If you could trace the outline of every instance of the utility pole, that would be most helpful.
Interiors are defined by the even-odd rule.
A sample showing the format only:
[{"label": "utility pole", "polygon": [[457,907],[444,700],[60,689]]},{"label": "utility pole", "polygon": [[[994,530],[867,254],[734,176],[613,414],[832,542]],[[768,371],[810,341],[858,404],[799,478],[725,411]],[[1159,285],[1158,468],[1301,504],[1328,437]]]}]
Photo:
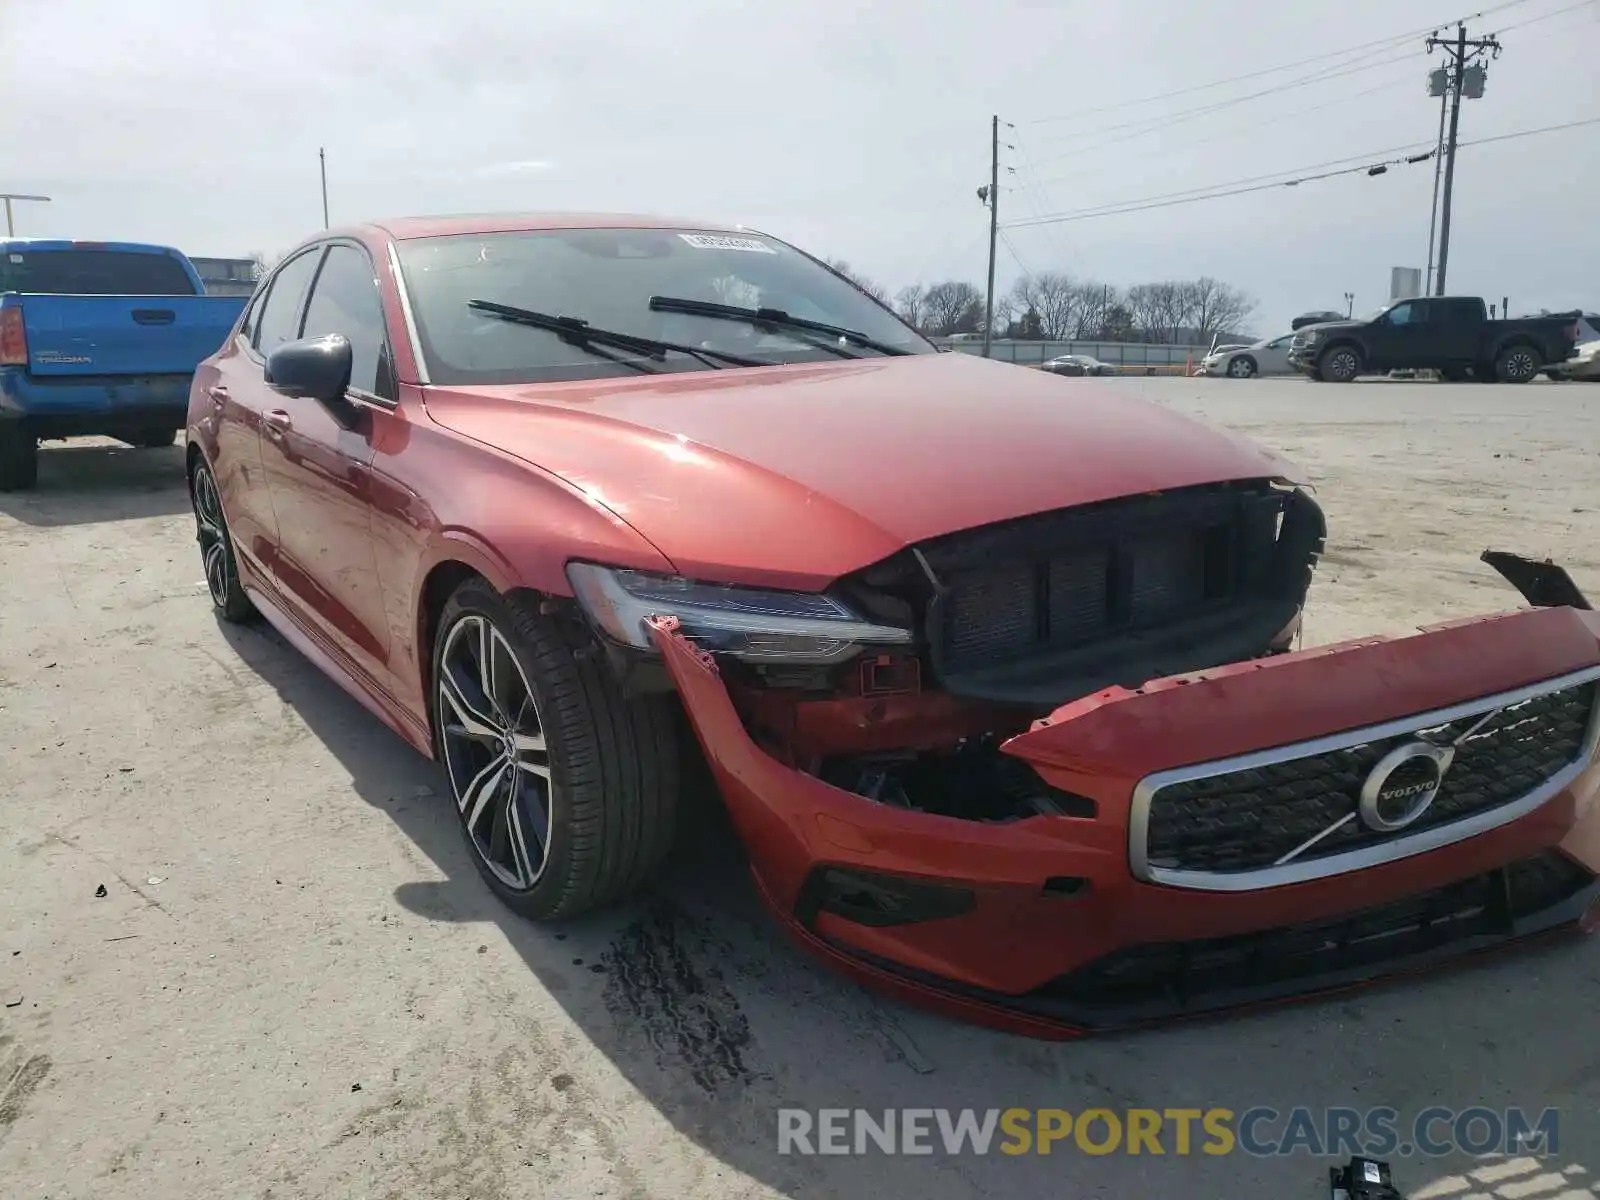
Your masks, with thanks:
[{"label": "utility pole", "polygon": [[4,202],[7,236],[11,237],[15,236],[13,214],[13,201],[42,202],[48,202],[52,199],[48,196],[6,193],[0,193],[0,197]]},{"label": "utility pole", "polygon": [[1434,154],[1435,170],[1430,215],[1430,221],[1426,271],[1424,276],[1425,288],[1432,282],[1435,250],[1440,187],[1443,162],[1445,129],[1449,103],[1448,70],[1436,73],[1443,76],[1438,92],[1441,101],[1438,132]]},{"label": "utility pole", "polygon": [[321,175],[321,191],[324,225],[325,230],[329,228],[329,217],[327,187],[325,155],[325,148],[319,148],[319,163]]},{"label": "utility pole", "polygon": [[998,157],[999,145],[998,138],[999,120],[998,115],[993,115],[991,130],[991,179],[987,191],[987,202],[990,213],[989,245],[983,345],[983,355],[987,358],[991,355],[998,220]]},{"label": "utility pole", "polygon": [[1442,213],[1440,220],[1437,277],[1434,294],[1441,295],[1445,293],[1452,208],[1454,171],[1457,147],[1461,100],[1464,93],[1470,98],[1481,98],[1487,70],[1478,63],[1485,54],[1497,59],[1501,49],[1496,37],[1469,39],[1464,22],[1457,25],[1457,34],[1453,41],[1430,35],[1426,43],[1430,54],[1435,47],[1442,47],[1451,58],[1449,95],[1450,111],[1443,186]]}]

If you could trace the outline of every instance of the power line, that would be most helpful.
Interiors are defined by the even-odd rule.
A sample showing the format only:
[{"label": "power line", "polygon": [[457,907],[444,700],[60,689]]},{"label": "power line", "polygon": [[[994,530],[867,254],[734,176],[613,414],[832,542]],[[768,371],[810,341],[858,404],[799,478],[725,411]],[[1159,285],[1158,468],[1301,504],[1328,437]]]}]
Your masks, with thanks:
[{"label": "power line", "polygon": [[1367,50],[1391,46],[1434,32],[1460,20],[1479,20],[1491,14],[1520,6],[1531,0],[1508,0],[1464,17],[1416,28],[1405,32],[1238,75],[1134,99],[1086,109],[1077,109],[1074,113],[1033,119],[1022,123],[1026,125],[1058,123],[1104,112],[1114,111],[1257,79],[1299,67],[1326,62],[1330,59],[1344,58]]},{"label": "power line", "polygon": [[[1044,218],[1011,222],[1005,228],[1013,229],[1083,220],[1162,208],[1298,185],[1356,173],[1385,173],[1388,167],[1430,161],[1434,154],[1431,151],[1384,161],[1369,161],[1336,170],[1234,188],[1232,183],[1214,184],[1212,189],[1194,189],[1207,194],[1168,193],[1169,198],[1153,197],[1067,213],[1054,214]],[[1600,124],[1600,116],[1458,143],[1458,148],[1489,144]]]},{"label": "power line", "polygon": [[[1594,7],[1594,0],[1579,0],[1579,2],[1502,27],[1495,31],[1497,35],[1513,30],[1518,29],[1578,10]],[[1600,12],[1600,8],[1595,11]]]},{"label": "power line", "polygon": [[[1174,113],[1168,113],[1067,135],[1053,140],[1051,145],[1130,130],[1134,131],[1128,137],[1137,137],[1150,132],[1166,130],[1172,126],[1265,97],[1417,58],[1414,49],[1401,54],[1361,63],[1345,63],[1253,92]],[[1121,139],[1112,138],[1090,143],[1038,161],[1047,163],[1077,154],[1084,150],[1114,144]]]},{"label": "power line", "polygon": [[1309,172],[1356,163],[1350,170],[1365,170],[1374,165],[1376,156],[1421,150],[1427,143],[1413,142],[1356,155],[1352,155],[1221,183],[1127,200],[1110,202],[1064,213],[1049,214],[1034,221],[1014,221],[1007,224],[1007,228],[1026,227],[1030,225],[1052,223],[1060,219],[1076,219],[1111,211],[1119,211],[1129,206],[1141,206],[1154,202],[1187,197],[1210,198],[1199,194],[1267,181],[1267,186],[1282,186],[1312,178],[1308,175],[1297,179],[1280,178],[1298,172]]},{"label": "power line", "polygon": [[[1253,132],[1258,129],[1298,118],[1337,106],[1347,105],[1353,101],[1372,95],[1393,90],[1403,85],[1414,87],[1415,82],[1409,71],[1404,79],[1397,79],[1353,93],[1341,95],[1321,103],[1290,111],[1259,121],[1254,121],[1202,138],[1184,140],[1181,147],[1184,151]],[[1068,176],[1036,177],[1036,182],[1040,184],[1072,178]],[[1128,159],[1118,155],[1118,162],[1141,161],[1140,156]]]}]

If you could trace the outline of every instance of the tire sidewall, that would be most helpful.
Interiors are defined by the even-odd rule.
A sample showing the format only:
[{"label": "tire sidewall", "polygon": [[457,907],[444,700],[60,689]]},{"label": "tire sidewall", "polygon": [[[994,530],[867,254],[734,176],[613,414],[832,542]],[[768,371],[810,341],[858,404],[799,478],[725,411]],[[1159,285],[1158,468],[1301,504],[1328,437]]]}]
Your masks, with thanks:
[{"label": "tire sidewall", "polygon": [[[567,748],[557,717],[559,710],[537,665],[537,650],[520,634],[509,605],[487,585],[471,581],[456,591],[442,610],[433,644],[428,703],[433,725],[436,758],[445,775],[448,798],[476,869],[495,893],[521,913],[537,918],[541,912],[554,912],[565,894],[570,870],[571,835],[564,809],[569,773]],[[506,640],[532,693],[550,765],[548,846],[543,867],[533,887],[521,891],[508,887],[483,859],[464,822],[445,754],[444,717],[438,684],[445,649],[454,626],[467,615],[483,618]]]},{"label": "tire sidewall", "polygon": [[[1540,368],[1537,356],[1530,346],[1516,345],[1503,350],[1497,362],[1495,374],[1502,382],[1517,383],[1527,383],[1538,376]],[[1514,373],[1509,369],[1509,363],[1524,357],[1530,362],[1532,368],[1525,373]]]},{"label": "tire sidewall", "polygon": [[[220,524],[226,580],[225,597],[221,600],[211,591],[208,580],[208,593],[215,611],[228,621],[243,621],[255,610],[243,588],[231,530],[223,506],[220,486],[209,464],[202,455],[197,461],[190,476],[190,494],[197,535],[199,530],[198,484],[202,475],[208,477],[217,505],[217,513]],[[204,559],[202,550],[202,568]]]},{"label": "tire sidewall", "polygon": [[1253,377],[1256,373],[1256,367],[1253,359],[1247,356],[1241,356],[1230,361],[1228,372],[1231,377],[1245,379]]},{"label": "tire sidewall", "polygon": [[[1319,368],[1319,374],[1324,374],[1328,380],[1339,382],[1351,382],[1359,375],[1361,366],[1360,353],[1350,346],[1345,345],[1334,347],[1324,353]],[[1351,360],[1351,368],[1348,374],[1339,374],[1331,369],[1331,364],[1339,358],[1347,358]]]}]

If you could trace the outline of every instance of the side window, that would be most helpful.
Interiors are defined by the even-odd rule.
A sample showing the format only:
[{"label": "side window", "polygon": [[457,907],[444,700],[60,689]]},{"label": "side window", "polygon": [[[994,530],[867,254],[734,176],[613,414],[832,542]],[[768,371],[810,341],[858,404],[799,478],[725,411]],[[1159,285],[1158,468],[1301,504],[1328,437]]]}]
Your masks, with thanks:
[{"label": "side window", "polygon": [[321,253],[320,247],[301,253],[284,265],[273,278],[259,315],[254,343],[261,354],[266,355],[281,345],[299,338],[298,323],[301,301]]},{"label": "side window", "polygon": [[1389,312],[1387,318],[1388,323],[1395,326],[1404,326],[1421,322],[1424,318],[1421,306],[1414,302],[1409,302],[1395,306]]},{"label": "side window", "polygon": [[266,296],[265,287],[257,289],[248,303],[240,328],[240,335],[249,343],[254,343],[257,327]]},{"label": "side window", "polygon": [[361,391],[383,395],[389,390],[385,384],[380,388],[379,371],[386,352],[384,317],[371,263],[366,254],[353,246],[338,244],[331,247],[315,283],[306,312],[303,336],[312,337],[340,333],[350,341],[353,354],[350,387]]}]

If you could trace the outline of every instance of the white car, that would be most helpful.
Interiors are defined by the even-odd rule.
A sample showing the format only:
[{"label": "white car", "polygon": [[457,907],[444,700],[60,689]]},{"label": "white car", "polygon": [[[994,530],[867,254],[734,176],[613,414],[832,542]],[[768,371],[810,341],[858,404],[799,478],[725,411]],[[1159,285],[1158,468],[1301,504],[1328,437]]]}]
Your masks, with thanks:
[{"label": "white car", "polygon": [[1289,333],[1270,339],[1264,339],[1248,346],[1233,346],[1221,347],[1204,357],[1197,373],[1206,376],[1227,376],[1233,378],[1248,378],[1258,375],[1279,375],[1293,373],[1286,359],[1295,334]]},{"label": "white car", "polygon": [[1555,379],[1567,379],[1600,382],[1600,340],[1591,340],[1577,345],[1571,355],[1548,373]]}]

